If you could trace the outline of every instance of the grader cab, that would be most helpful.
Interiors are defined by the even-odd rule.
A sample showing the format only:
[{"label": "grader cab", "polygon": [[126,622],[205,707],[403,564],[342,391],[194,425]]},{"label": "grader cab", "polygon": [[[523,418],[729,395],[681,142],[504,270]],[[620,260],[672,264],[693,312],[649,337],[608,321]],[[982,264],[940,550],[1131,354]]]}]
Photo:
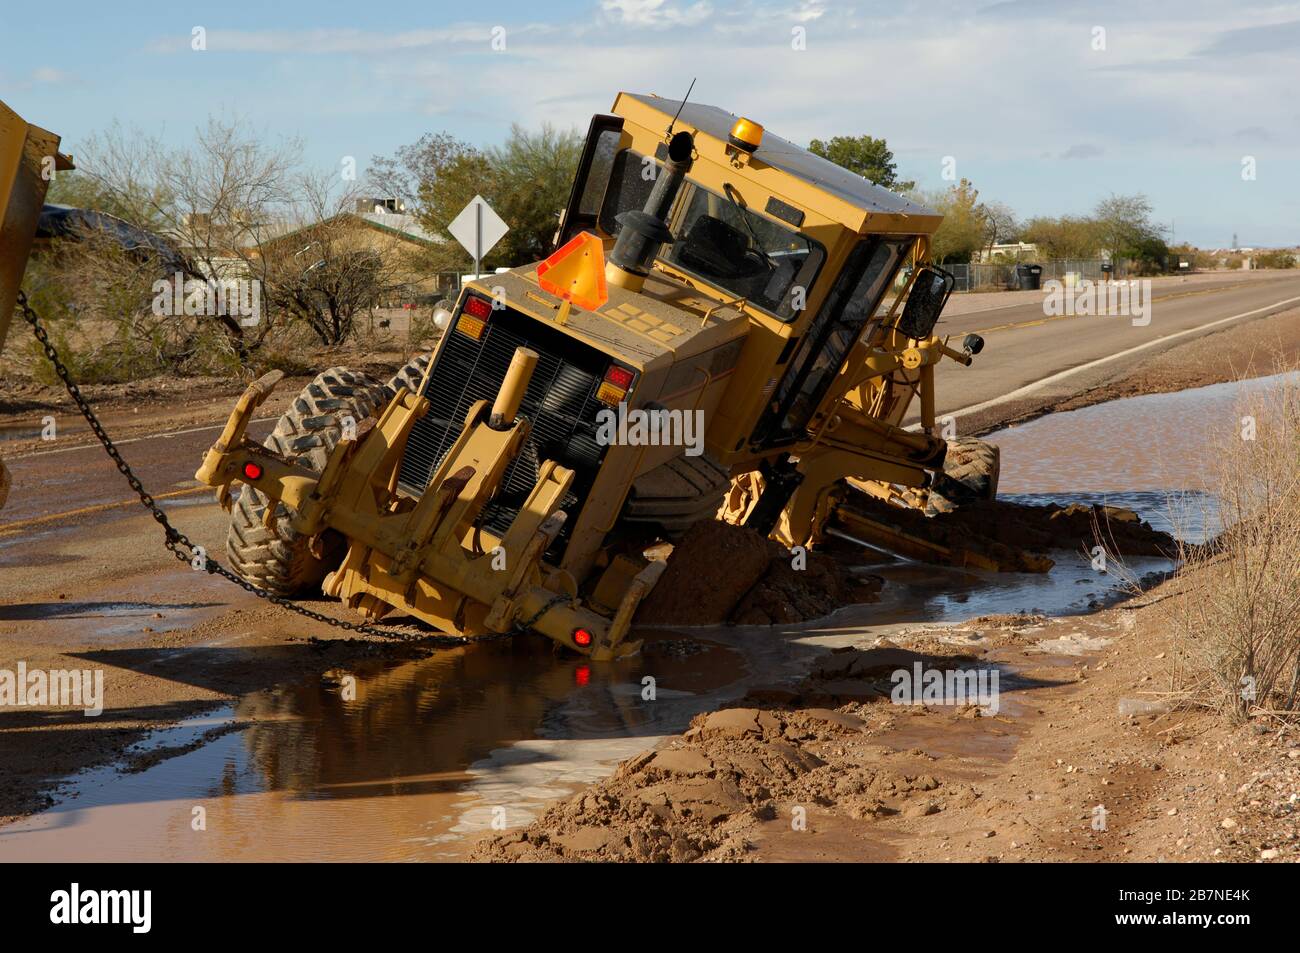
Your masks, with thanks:
[{"label": "grader cab", "polygon": [[[818,544],[847,489],[922,508],[956,485],[943,475],[947,444],[935,434],[934,367],[944,356],[966,365],[983,344],[973,336],[957,349],[932,334],[952,279],[926,261],[941,216],[715,107],[622,93],[611,114],[594,117],[551,259],[467,283],[452,311],[438,315],[444,332],[432,356],[415,361],[387,385],[340,367],[325,372],[303,392],[263,447],[246,436],[247,423],[276,382],[273,374],[250,386],[198,473],[233,511],[228,552],[244,578],[285,596],[318,585],[373,621],[395,611],[465,636],[532,629],[581,654],[608,659],[636,650],[626,637],[638,606],[665,568],[660,554],[697,521],[719,519],[744,524],[789,546]],[[914,396],[920,400],[920,429],[903,428]],[[997,474],[987,467],[974,492],[992,494]]]}]

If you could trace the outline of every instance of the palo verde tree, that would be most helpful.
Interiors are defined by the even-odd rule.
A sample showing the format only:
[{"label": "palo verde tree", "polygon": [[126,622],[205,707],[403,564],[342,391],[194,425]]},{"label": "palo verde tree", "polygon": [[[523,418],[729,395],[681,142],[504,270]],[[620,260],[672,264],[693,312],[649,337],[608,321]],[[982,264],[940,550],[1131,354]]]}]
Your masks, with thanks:
[{"label": "palo verde tree", "polygon": [[931,251],[934,261],[939,264],[963,263],[970,262],[985,245],[988,225],[985,209],[978,201],[979,193],[968,179],[963,179],[947,190],[918,196],[922,202],[943,215],[943,220],[931,241]]},{"label": "palo verde tree", "polygon": [[447,233],[446,227],[476,195],[482,195],[511,229],[485,260],[485,267],[511,267],[545,257],[557,226],[558,214],[565,205],[582,148],[582,137],[574,130],[559,130],[546,124],[534,132],[516,125],[503,145],[481,149],[444,133],[429,134],[390,157],[374,157],[367,175],[374,187],[404,200],[426,230],[445,239],[441,246],[429,250],[426,266],[433,270],[463,270],[471,261],[465,252]]},{"label": "palo verde tree", "polygon": [[915,188],[915,181],[901,181],[897,175],[897,165],[885,139],[863,134],[859,136],[835,136],[828,140],[813,139],[809,144],[809,151],[833,162],[848,170],[864,177],[876,184],[900,192],[906,192]]}]

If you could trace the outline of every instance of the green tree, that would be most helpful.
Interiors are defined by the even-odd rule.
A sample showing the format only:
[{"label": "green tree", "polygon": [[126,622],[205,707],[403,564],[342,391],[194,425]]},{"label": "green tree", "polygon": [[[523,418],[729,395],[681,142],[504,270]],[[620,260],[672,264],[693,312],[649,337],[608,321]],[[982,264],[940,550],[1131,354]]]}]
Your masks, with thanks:
[{"label": "green tree", "polygon": [[970,181],[963,178],[958,184],[951,187],[945,192],[933,193],[921,197],[923,202],[945,217],[932,239],[931,247],[932,258],[937,264],[970,262],[977,251],[984,247],[988,226],[986,209],[978,202],[978,192]]},{"label": "green tree", "polygon": [[494,207],[513,229],[503,240],[503,253],[514,265],[534,261],[547,256],[557,227],[559,214],[566,204],[583,148],[583,137],[574,130],[558,130],[546,123],[539,130],[531,132],[514,125],[506,143],[487,151],[497,190]]},{"label": "green tree", "polygon": [[1037,217],[1030,220],[1022,229],[1022,240],[1034,244],[1038,247],[1040,257],[1044,259],[1069,258],[1092,258],[1098,254],[1102,241],[1096,221],[1088,217],[1062,216],[1058,218],[1046,217]]},{"label": "green tree", "polygon": [[481,149],[443,133],[426,135],[414,144],[401,148],[394,156],[373,158],[368,178],[391,195],[406,199],[426,230],[447,240],[429,253],[428,266],[436,270],[463,270],[472,263],[470,257],[450,235],[445,228],[476,195],[482,195],[511,229],[483,261],[486,268],[512,267],[545,257],[557,227],[558,214],[566,204],[584,141],[575,130],[558,130],[548,124],[533,132],[516,125],[503,145]]},{"label": "green tree", "polygon": [[901,192],[911,191],[917,184],[913,181],[899,181],[897,174],[897,165],[885,139],[864,135],[854,137],[836,136],[827,141],[813,139],[809,144],[810,151],[870,180],[875,184]]},{"label": "green tree", "polygon": [[1159,229],[1151,223],[1152,205],[1143,194],[1124,196],[1113,194],[1098,203],[1093,215],[1101,247],[1115,258],[1141,259],[1152,250],[1152,240],[1160,238]]},{"label": "green tree", "polygon": [[1160,236],[1152,234],[1139,239],[1127,249],[1124,256],[1133,262],[1133,271],[1139,274],[1158,274],[1165,271],[1171,254],[1166,242]]},{"label": "green tree", "polygon": [[397,198],[404,201],[409,211],[418,215],[422,210],[421,196],[435,193],[442,173],[460,162],[483,156],[479,150],[447,133],[426,133],[414,143],[399,148],[393,156],[373,156],[367,172],[367,178],[376,196]]}]

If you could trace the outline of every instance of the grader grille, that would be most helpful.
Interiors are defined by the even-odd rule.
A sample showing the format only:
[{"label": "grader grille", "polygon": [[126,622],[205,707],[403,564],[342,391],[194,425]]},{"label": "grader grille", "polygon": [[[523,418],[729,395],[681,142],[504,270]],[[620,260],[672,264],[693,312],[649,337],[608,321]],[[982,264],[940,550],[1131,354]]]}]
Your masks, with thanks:
[{"label": "grader grille", "polygon": [[596,414],[605,406],[594,397],[610,358],[510,308],[492,311],[478,340],[452,326],[438,355],[423,395],[430,401],[430,411],[412,430],[398,480],[403,490],[416,495],[422,493],[461,430],[466,413],[476,400],[495,398],[515,350],[524,346],[538,352],[540,358],[519,411],[533,425],[524,449],[507,472],[501,491],[485,511],[484,528],[499,535],[508,527],[537,481],[539,463],[549,458],[576,472],[573,486],[561,507],[573,515],[585,499],[604,456],[604,447],[596,443]]}]

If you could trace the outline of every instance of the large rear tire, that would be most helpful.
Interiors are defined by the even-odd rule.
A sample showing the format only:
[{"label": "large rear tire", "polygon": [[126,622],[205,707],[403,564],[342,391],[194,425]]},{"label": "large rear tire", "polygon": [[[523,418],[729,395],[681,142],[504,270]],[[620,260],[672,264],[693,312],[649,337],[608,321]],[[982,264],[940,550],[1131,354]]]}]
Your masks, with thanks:
[{"label": "large rear tire", "polygon": [[[271,533],[262,523],[268,500],[263,494],[245,485],[232,510],[226,548],[233,569],[245,580],[280,596],[300,595],[318,589],[325,575],[337,567],[344,553],[342,540],[326,537],[322,558],[315,557],[308,548],[309,539],[290,528],[288,508],[279,503],[276,516],[278,533]],[[350,416],[356,424],[380,412],[393,392],[369,375],[336,366],[321,373],[304,388],[264,442],[264,446],[320,473],[341,436],[343,419]]]},{"label": "large rear tire", "polygon": [[936,476],[930,495],[931,509],[937,512],[947,512],[964,505],[996,498],[1000,473],[1000,447],[973,438],[949,441],[942,474]]},{"label": "large rear tire", "polygon": [[387,388],[390,399],[400,387],[406,387],[411,393],[417,393],[426,369],[431,358],[431,354],[425,353],[413,358],[393,375],[387,383]]}]

